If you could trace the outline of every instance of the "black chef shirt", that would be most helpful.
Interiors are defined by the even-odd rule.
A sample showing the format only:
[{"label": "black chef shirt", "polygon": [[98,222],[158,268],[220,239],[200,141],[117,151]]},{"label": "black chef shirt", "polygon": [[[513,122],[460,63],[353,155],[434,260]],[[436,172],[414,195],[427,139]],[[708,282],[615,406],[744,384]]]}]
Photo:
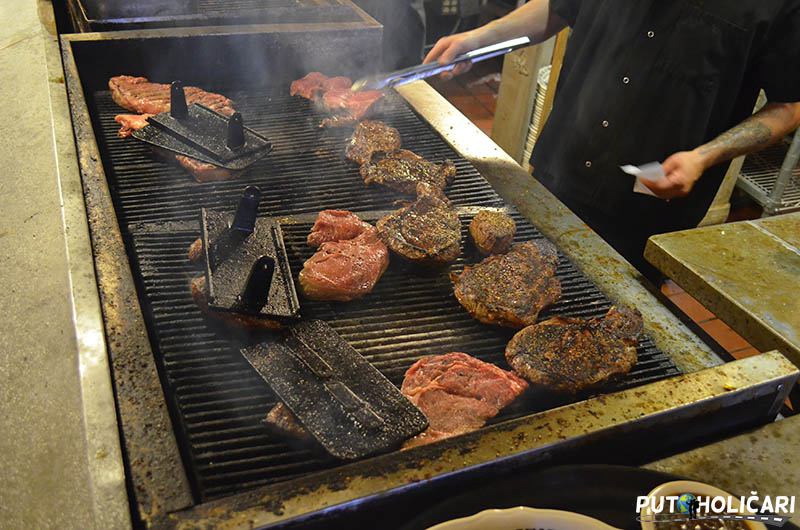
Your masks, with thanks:
[{"label": "black chef shirt", "polygon": [[765,90],[768,100],[775,102],[800,102],[800,0],[550,0],[551,9],[572,26],[552,112],[536,143],[531,161],[535,176],[570,207],[586,205],[612,217],[637,219],[652,223],[646,231],[654,233],[695,226],[706,212],[724,176],[728,164],[720,164],[704,172],[688,197],[668,202],[632,192],[634,178],[621,172],[619,165],[663,161],[674,152],[690,150],[710,140],[750,116],[760,88]]}]

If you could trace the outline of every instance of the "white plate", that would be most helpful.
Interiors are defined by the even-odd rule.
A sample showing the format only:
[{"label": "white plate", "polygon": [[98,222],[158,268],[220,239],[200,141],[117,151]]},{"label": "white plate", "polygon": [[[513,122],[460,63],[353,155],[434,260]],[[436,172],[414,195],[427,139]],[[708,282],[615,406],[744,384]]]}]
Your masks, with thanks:
[{"label": "white plate", "polygon": [[[663,496],[680,495],[684,493],[698,494],[704,496],[714,497],[718,496],[725,497],[731,496],[733,501],[731,505],[738,510],[740,504],[738,498],[729,493],[712,486],[708,484],[694,481],[680,480],[682,481],[673,481],[662,484],[653,489],[647,496]],[[743,521],[753,530],[766,530],[766,526],[761,523],[750,521]],[[641,522],[642,530],[655,530],[656,528],[652,522]],[[653,515],[648,504],[642,511],[641,516]]]},{"label": "white plate", "polygon": [[429,528],[428,530],[535,530],[543,529],[554,530],[618,530],[600,521],[584,515],[565,511],[545,509],[537,509],[521,506],[512,508],[484,510],[474,515],[441,523]]}]

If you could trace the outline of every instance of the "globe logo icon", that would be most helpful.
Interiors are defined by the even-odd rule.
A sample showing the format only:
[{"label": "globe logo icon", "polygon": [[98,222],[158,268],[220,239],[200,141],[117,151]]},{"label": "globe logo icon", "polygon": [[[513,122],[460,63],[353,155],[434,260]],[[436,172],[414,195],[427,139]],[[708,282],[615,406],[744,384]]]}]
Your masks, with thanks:
[{"label": "globe logo icon", "polygon": [[681,514],[686,514],[690,513],[691,505],[696,499],[695,495],[688,493],[683,493],[679,498],[677,504]]}]

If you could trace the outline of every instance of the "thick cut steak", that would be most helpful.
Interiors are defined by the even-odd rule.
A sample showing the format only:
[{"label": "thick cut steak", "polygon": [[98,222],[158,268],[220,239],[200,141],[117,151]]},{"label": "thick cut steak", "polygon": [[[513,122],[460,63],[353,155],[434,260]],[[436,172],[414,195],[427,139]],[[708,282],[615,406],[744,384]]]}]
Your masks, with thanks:
[{"label": "thick cut steak", "polygon": [[412,263],[428,266],[444,265],[457,259],[461,252],[461,227],[457,212],[441,191],[421,182],[417,189],[419,197],[415,202],[383,217],[376,224],[381,238],[391,250]]},{"label": "thick cut steak", "polygon": [[643,328],[641,313],[625,307],[612,306],[603,318],[588,319],[555,317],[528,327],[516,333],[507,346],[505,354],[510,365],[521,375],[534,384],[554,391],[572,393],[587,389],[595,388],[621,377],[628,373],[637,361],[637,343]]},{"label": "thick cut steak", "polygon": [[474,242],[477,249],[484,254],[498,254],[506,252],[511,246],[516,229],[514,220],[501,212],[489,210],[480,210],[469,224],[469,232]]},{"label": "thick cut steak", "polygon": [[[339,235],[351,235],[351,239],[327,240],[319,239],[321,243],[318,251],[305,262],[298,278],[303,295],[310,299],[318,300],[349,301],[362,297],[370,292],[387,268],[389,263],[389,253],[385,244],[381,242],[374,227],[359,220],[361,233],[352,238],[352,230],[338,230]],[[336,218],[341,226],[359,218],[348,212],[337,212],[337,214],[349,214],[349,216],[338,215]],[[316,242],[315,234],[321,234],[321,231],[315,233],[312,228],[308,243]],[[326,232],[327,237],[333,237],[337,230]]]},{"label": "thick cut steak", "polygon": [[[122,75],[113,77],[109,81],[109,86],[113,100],[122,107],[132,112],[156,114],[170,111],[170,85],[150,82],[147,78]],[[235,111],[232,106],[232,101],[226,97],[219,94],[208,92],[196,87],[188,86],[184,88],[187,105],[198,103],[227,116],[231,116]]]},{"label": "thick cut steak", "polygon": [[382,122],[370,120],[364,120],[357,125],[346,147],[346,157],[360,165],[370,162],[373,154],[378,151],[389,152],[399,149],[401,145],[401,138],[398,130]]},{"label": "thick cut steak", "polygon": [[456,167],[449,159],[440,164],[429,162],[409,150],[400,149],[389,153],[377,153],[372,157],[371,162],[361,166],[360,173],[366,184],[376,182],[405,193],[415,193],[418,182],[424,182],[442,191],[451,183],[456,173]]},{"label": "thick cut steak", "polygon": [[429,419],[429,429],[404,443],[404,448],[413,447],[475,430],[483,426],[486,422],[518,397],[528,387],[528,383],[513,373],[460,352],[455,352],[444,355],[424,358],[417,362],[406,372],[401,390]]},{"label": "thick cut steak", "polygon": [[536,323],[540,310],[561,298],[561,288],[560,281],[554,277],[558,263],[557,251],[551,243],[540,240],[521,243],[513,246],[507,254],[489,256],[473,267],[466,266],[461,275],[452,277],[454,284],[454,293],[459,302],[472,316],[481,322],[515,328],[519,328]]}]

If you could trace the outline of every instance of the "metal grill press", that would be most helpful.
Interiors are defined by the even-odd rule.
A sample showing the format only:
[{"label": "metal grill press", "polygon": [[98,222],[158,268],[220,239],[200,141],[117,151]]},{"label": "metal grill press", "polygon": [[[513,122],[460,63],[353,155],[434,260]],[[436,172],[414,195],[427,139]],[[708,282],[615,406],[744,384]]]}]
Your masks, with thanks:
[{"label": "metal grill press", "polygon": [[[121,112],[106,92],[96,92],[91,99],[99,139],[115,207],[137,281],[141,302],[189,475],[200,502],[267,484],[282,481],[338,465],[313,449],[295,447],[268,432],[261,422],[276,397],[238,352],[237,343],[226,330],[205,320],[191,298],[188,282],[202,271],[187,260],[187,248],[199,235],[199,207],[232,209],[244,185],[257,185],[262,191],[260,215],[285,217],[282,226],[294,276],[314,250],[304,243],[317,212],[327,208],[348,209],[373,222],[381,215],[396,208],[393,201],[408,198],[381,187],[365,187],[356,167],[343,158],[346,131],[318,129],[321,117],[306,100],[286,97],[284,87],[280,89],[231,94],[247,125],[271,140],[276,149],[235,181],[198,184],[182,171],[154,159],[148,147],[132,139],[118,139],[114,115]],[[484,325],[471,318],[456,301],[448,275],[482,259],[468,241],[467,225],[479,207],[501,207],[517,221],[516,242],[544,237],[526,220],[503,202],[471,165],[459,156],[394,93],[382,120],[399,129],[405,147],[435,162],[448,157],[457,165],[457,177],[446,193],[458,208],[462,226],[463,255],[447,270],[422,275],[394,259],[370,296],[350,303],[329,303],[301,300],[303,317],[324,319],[398,387],[407,368],[421,357],[459,350],[505,368],[504,348],[514,331]],[[563,299],[541,312],[541,320],[553,315],[591,317],[603,316],[612,303],[562,254],[557,275],[562,283]],[[639,361],[625,380],[609,390],[626,388],[679,374],[673,362],[645,336],[638,346]],[[496,423],[561,405],[569,401],[549,395],[535,395],[512,405],[492,421]]]}]

